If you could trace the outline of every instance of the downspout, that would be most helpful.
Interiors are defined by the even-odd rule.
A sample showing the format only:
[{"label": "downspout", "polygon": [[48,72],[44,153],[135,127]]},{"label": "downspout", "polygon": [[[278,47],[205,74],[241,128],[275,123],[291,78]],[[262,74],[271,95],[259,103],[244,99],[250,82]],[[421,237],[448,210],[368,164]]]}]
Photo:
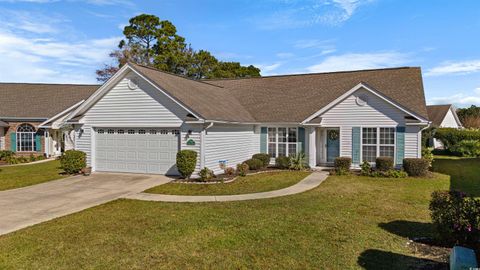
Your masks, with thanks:
[{"label": "downspout", "polygon": [[204,128],[200,133],[200,142],[201,140],[200,147],[200,169],[203,169],[205,166],[205,147],[206,147],[205,143],[205,139],[206,131],[214,125],[214,123],[210,121],[209,125]]}]

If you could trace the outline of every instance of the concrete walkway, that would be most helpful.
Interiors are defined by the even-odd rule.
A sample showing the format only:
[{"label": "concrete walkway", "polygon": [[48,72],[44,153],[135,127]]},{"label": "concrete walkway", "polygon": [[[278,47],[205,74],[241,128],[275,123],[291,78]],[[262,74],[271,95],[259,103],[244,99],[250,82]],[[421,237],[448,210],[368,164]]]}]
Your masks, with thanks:
[{"label": "concrete walkway", "polygon": [[124,196],[124,198],[151,201],[174,202],[211,202],[234,201],[254,200],[259,199],[264,199],[285,196],[304,192],[312,189],[320,185],[328,176],[328,172],[314,172],[295,185],[282,189],[273,191],[257,193],[234,195],[204,196],[194,196],[170,195],[143,193],[131,194]]},{"label": "concrete walkway", "polygon": [[131,193],[137,193],[149,188],[159,185],[167,183],[172,180],[168,177],[157,175],[122,174],[104,173],[95,173],[88,177],[80,176],[76,176],[44,183],[22,188],[9,190],[0,192],[0,235],[4,234],[59,217],[73,213],[98,205],[123,197]]}]

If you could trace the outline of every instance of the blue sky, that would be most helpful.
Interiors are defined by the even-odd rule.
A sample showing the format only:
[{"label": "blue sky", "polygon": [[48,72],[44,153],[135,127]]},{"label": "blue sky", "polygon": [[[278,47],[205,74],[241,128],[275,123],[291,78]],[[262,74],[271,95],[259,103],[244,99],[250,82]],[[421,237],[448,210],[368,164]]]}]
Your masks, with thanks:
[{"label": "blue sky", "polygon": [[110,61],[107,54],[115,48],[122,36],[122,29],[129,18],[141,13],[149,13],[171,21],[177,26],[179,34],[185,37],[194,48],[209,50],[220,59],[256,65],[262,69],[262,75],[270,75],[403,66],[422,66],[427,100],[430,104],[453,103],[460,107],[476,104],[480,106],[480,1],[412,0],[238,0],[183,1],[83,0],[0,0],[0,81],[13,82],[95,83],[95,69]]}]

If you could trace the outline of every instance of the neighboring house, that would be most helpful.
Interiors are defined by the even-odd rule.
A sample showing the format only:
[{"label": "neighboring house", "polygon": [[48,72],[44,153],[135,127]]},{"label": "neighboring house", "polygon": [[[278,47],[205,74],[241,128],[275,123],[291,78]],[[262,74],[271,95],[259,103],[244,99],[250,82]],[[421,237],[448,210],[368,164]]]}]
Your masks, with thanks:
[{"label": "neighboring house", "polygon": [[[232,167],[259,152],[268,153],[272,158],[304,152],[310,166],[331,165],[337,156],[351,157],[356,168],[364,161],[374,162],[377,156],[392,156],[397,165],[401,165],[404,158],[421,158],[421,130],[429,126],[420,68],[411,67],[252,78],[197,81],[134,64],[127,64],[78,107],[72,107],[68,116],[48,120],[46,126],[53,126],[52,121],[58,126],[72,127],[75,132],[73,144],[76,149],[86,152],[89,165],[96,171],[168,174],[177,174],[175,163],[176,153],[182,149],[190,149],[198,152],[197,172],[205,166],[218,173],[222,171],[220,163]],[[69,106],[81,101],[83,96]]]},{"label": "neighboring house", "polygon": [[14,83],[0,83],[0,150],[10,150],[15,152],[20,155],[37,155],[58,156],[65,149],[73,149],[73,144],[68,137],[68,130],[60,129],[60,120],[70,111],[81,104],[81,101],[86,99],[100,86],[96,85],[42,84]]},{"label": "neighboring house", "polygon": [[[445,128],[462,128],[461,120],[460,121],[456,112],[456,108],[451,104],[447,104],[445,105],[431,105],[427,106],[427,109],[429,118],[432,122],[432,126],[436,127]],[[443,144],[438,140],[434,138],[433,143],[434,148],[443,148]]]}]

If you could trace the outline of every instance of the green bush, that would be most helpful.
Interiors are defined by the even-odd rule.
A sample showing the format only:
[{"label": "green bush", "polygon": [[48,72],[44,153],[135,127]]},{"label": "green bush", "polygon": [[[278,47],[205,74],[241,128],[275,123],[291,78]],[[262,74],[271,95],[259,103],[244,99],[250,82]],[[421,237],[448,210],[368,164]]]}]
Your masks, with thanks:
[{"label": "green bush", "polygon": [[422,157],[422,158],[428,161],[429,165],[429,167],[431,167],[434,159],[433,148],[426,147],[422,147],[422,153],[421,151]]},{"label": "green bush", "polygon": [[429,208],[431,212],[431,218],[439,237],[445,244],[454,245],[456,244],[460,245],[473,246],[477,245],[480,238],[480,200],[472,197],[467,197],[465,193],[457,191],[436,191],[432,193],[432,199]]},{"label": "green bush", "polygon": [[408,177],[408,175],[405,171],[401,170],[389,169],[391,170],[383,171],[372,171],[369,176],[373,177],[392,178],[404,178]]},{"label": "green bush", "polygon": [[380,171],[385,171],[392,170],[394,167],[394,159],[391,157],[377,157],[376,160],[376,169]]},{"label": "green bush", "polygon": [[262,161],[263,163],[263,167],[266,168],[270,163],[270,156],[269,154],[261,153],[257,153],[259,154],[255,154],[251,157],[254,159],[258,159]]},{"label": "green bush", "polygon": [[480,141],[478,140],[464,140],[451,147],[451,151],[458,153],[465,157],[480,157]]},{"label": "green bush", "polygon": [[214,172],[206,167],[205,167],[199,171],[200,180],[206,182],[206,181],[210,181],[211,179],[215,178],[215,176]]},{"label": "green bush", "polygon": [[290,167],[290,158],[285,156],[280,156],[275,159],[275,166],[280,169],[289,169]]},{"label": "green bush", "polygon": [[372,170],[372,168],[369,162],[367,161],[365,161],[360,165],[361,169],[361,175],[368,176],[371,174]]},{"label": "green bush", "polygon": [[420,158],[407,158],[403,160],[403,167],[406,173],[410,176],[423,176],[427,175],[429,166],[429,164],[428,160]]},{"label": "green bush", "polygon": [[349,157],[337,157],[336,159],[335,157],[334,163],[335,173],[338,175],[344,175],[349,173],[352,162],[352,159]]},{"label": "green bush", "polygon": [[86,167],[86,155],[84,152],[76,150],[66,150],[60,158],[61,167],[66,173],[71,174],[75,174],[80,172],[80,170]]},{"label": "green bush", "polygon": [[240,176],[245,177],[248,171],[249,171],[249,167],[248,164],[244,163],[240,163],[242,164],[237,164],[237,174]]},{"label": "green bush", "polygon": [[182,177],[186,179],[190,178],[195,169],[197,161],[197,152],[196,152],[192,150],[182,150],[177,153],[176,158],[176,165],[178,170]]},{"label": "green bush", "polygon": [[444,128],[440,128],[436,130],[434,138],[439,139],[447,150],[453,151],[451,147],[454,147],[462,141],[467,140],[473,140],[480,141],[480,130],[466,129]]},{"label": "green bush", "polygon": [[290,169],[295,170],[302,170],[307,168],[307,165],[305,153],[301,152],[295,154],[290,156]]},{"label": "green bush", "polygon": [[252,158],[245,161],[243,162],[246,163],[248,165],[250,170],[258,170],[263,168],[263,164],[264,164],[261,160],[254,158]]},{"label": "green bush", "polygon": [[4,151],[0,151],[0,160],[2,160],[6,161],[6,159],[14,157],[15,153],[12,151],[6,150],[2,150]]}]

